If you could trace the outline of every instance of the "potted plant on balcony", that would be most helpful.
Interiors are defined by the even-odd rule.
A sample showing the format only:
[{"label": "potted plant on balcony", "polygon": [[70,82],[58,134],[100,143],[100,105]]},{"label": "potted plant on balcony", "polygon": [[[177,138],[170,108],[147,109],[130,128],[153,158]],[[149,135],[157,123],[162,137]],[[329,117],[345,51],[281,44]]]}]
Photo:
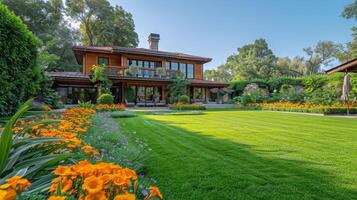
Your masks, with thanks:
[{"label": "potted plant on balcony", "polygon": [[162,78],[162,77],[164,74],[164,68],[160,67],[156,68],[156,73],[158,77],[158,78]]},{"label": "potted plant on balcony", "polygon": [[135,77],[138,75],[140,70],[138,66],[131,65],[126,71],[126,75],[130,76]]}]

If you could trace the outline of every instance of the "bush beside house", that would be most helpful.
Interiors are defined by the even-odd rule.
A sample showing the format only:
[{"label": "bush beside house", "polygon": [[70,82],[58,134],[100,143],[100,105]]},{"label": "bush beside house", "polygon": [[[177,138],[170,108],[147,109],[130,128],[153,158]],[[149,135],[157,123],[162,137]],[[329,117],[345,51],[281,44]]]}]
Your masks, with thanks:
[{"label": "bush beside house", "polygon": [[0,93],[0,115],[10,115],[16,111],[19,106],[31,97],[36,95],[40,88],[40,84],[39,83],[41,74],[41,70],[37,63],[37,48],[39,44],[39,40],[30,32],[25,24],[12,12],[4,5],[0,3],[0,55],[1,53],[0,62],[0,72],[1,76],[0,81],[1,88]]}]

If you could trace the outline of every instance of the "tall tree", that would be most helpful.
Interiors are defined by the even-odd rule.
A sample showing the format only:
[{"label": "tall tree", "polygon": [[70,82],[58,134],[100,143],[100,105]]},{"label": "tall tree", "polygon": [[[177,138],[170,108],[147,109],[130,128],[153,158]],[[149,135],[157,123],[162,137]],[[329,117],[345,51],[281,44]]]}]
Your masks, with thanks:
[{"label": "tall tree", "polygon": [[277,71],[275,64],[277,59],[270,48],[268,46],[267,42],[263,39],[257,39],[253,44],[249,44],[242,47],[238,49],[238,53],[232,55],[227,58],[227,64],[226,62],[227,67],[232,69],[235,77],[235,79],[241,79],[246,80],[259,78],[260,79],[268,79],[272,77]]},{"label": "tall tree", "polygon": [[332,63],[332,62],[337,56],[341,50],[342,49],[342,45],[331,41],[320,41],[313,47],[308,47],[303,49],[307,56],[307,59],[305,65],[305,73],[303,74],[312,74],[321,72]]},{"label": "tall tree", "polygon": [[71,17],[80,23],[81,31],[81,40],[84,45],[93,46],[115,46],[136,47],[138,43],[138,36],[135,30],[134,22],[130,13],[126,12],[123,8],[118,6],[114,7],[106,0],[66,0],[67,12]]},{"label": "tall tree", "polygon": [[347,19],[357,19],[357,0],[354,0],[356,1],[352,3],[347,5],[344,9],[342,13],[342,16]]},{"label": "tall tree", "polygon": [[39,58],[39,64],[48,71],[78,71],[81,69],[77,64],[73,53],[71,49],[74,43],[78,40],[66,21],[65,20],[63,15],[64,7],[62,0],[3,0],[3,3],[7,5],[9,9],[19,16],[34,34],[43,42],[39,50],[40,53]]},{"label": "tall tree", "polygon": [[220,81],[228,82],[229,81],[232,79],[232,75],[233,73],[231,68],[227,65],[221,65],[217,67],[217,69],[206,70],[204,71],[204,75],[205,79],[209,80]]},{"label": "tall tree", "polygon": [[[338,53],[337,57],[341,62],[345,62],[352,59],[357,58],[357,27],[352,27],[352,34],[353,38],[351,42],[348,42],[340,53]],[[347,19],[352,19],[357,20],[357,0],[355,0],[355,2],[350,4],[345,7],[342,13],[342,16]]]},{"label": "tall tree", "polygon": [[291,59],[288,57],[279,58],[276,63],[276,65],[281,74],[287,76],[295,76],[293,77],[300,76],[306,74],[306,67],[304,58],[299,56],[297,56]]}]

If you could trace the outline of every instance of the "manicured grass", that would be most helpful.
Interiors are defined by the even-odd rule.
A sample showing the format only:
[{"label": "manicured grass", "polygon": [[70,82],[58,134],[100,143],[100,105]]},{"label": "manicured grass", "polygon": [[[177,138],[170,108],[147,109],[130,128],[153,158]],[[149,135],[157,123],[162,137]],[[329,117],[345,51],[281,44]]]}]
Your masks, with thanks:
[{"label": "manicured grass", "polygon": [[121,129],[133,133],[146,140],[152,150],[146,162],[148,175],[157,179],[159,186],[167,199],[206,199],[334,199],[357,199],[357,119],[353,119],[295,114],[259,111],[225,111],[207,111],[202,115],[140,115],[135,118],[116,119],[121,123]]}]

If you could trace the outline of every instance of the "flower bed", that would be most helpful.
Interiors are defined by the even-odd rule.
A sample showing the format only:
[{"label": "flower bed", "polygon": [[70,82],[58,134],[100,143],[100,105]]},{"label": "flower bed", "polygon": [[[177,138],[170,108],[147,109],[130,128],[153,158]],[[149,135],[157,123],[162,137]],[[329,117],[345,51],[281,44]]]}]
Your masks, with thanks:
[{"label": "flower bed", "polygon": [[[17,146],[25,144],[30,140],[34,140],[35,144],[30,144],[28,148],[33,148],[44,154],[48,153],[44,160],[38,160],[39,164],[51,162],[52,164],[63,163],[62,165],[57,167],[52,173],[58,176],[51,181],[51,171],[45,171],[43,170],[36,174],[29,174],[25,171],[20,173],[25,174],[24,178],[16,176],[11,178],[10,174],[19,174],[15,171],[7,175],[6,179],[0,178],[0,199],[10,199],[20,198],[22,191],[29,199],[40,196],[43,197],[47,195],[46,188],[46,184],[37,189],[38,180],[43,177],[53,183],[48,191],[52,196],[48,199],[134,199],[139,198],[146,199],[163,198],[158,188],[153,186],[149,187],[137,176],[135,171],[117,164],[104,162],[106,154],[100,154],[98,150],[91,145],[84,137],[89,130],[93,125],[91,118],[96,114],[95,110],[90,108],[76,107],[67,110],[62,114],[58,114],[44,115],[31,120],[19,120],[14,127],[9,129],[19,116],[27,110],[25,105],[19,112],[14,119],[9,121],[1,137],[5,137],[9,141],[11,153]],[[24,189],[31,185],[30,181],[33,182],[34,189],[37,192],[31,193]],[[0,151],[0,159],[8,157],[6,151]],[[23,156],[27,157],[32,154],[23,154],[19,153],[17,160],[21,161]],[[123,106],[116,105],[108,107],[111,109],[123,109]],[[38,141],[51,142],[52,145],[43,145]],[[9,138],[9,130],[12,131],[13,139]],[[144,196],[142,190],[151,190]],[[20,185],[11,184],[16,179]],[[5,166],[7,162],[15,162],[17,161],[5,160]],[[63,157],[57,158],[56,153]],[[70,157],[65,154],[71,152]],[[63,161],[70,158],[69,162]],[[105,109],[107,106],[101,106]],[[41,164],[37,167],[41,168]],[[46,158],[51,160],[46,161]]]},{"label": "flower bed", "polygon": [[126,110],[126,106],[123,104],[99,104],[95,106],[96,110],[99,111],[111,111],[109,112],[116,111],[122,111]]},{"label": "flower bed", "polygon": [[170,109],[175,110],[204,110],[206,109],[204,105],[202,104],[197,103],[191,104],[181,103],[177,103],[175,104],[171,106],[170,105]]},{"label": "flower bed", "polygon": [[[327,105],[307,104],[296,103],[282,102],[277,102],[275,103],[262,103],[248,104],[247,106],[243,106],[237,105],[237,108],[244,109],[266,110],[275,111],[296,112],[314,113],[325,114],[346,114],[348,109],[340,104]],[[351,107],[349,110],[350,114],[357,114],[357,107]],[[354,106],[356,105],[351,105]]]},{"label": "flower bed", "polygon": [[[52,172],[59,177],[53,179],[49,192],[53,195],[52,198],[65,196],[77,199],[91,199],[95,200],[115,199],[126,199],[130,200],[136,198],[138,190],[138,177],[135,171],[112,163],[105,163],[101,162],[96,164],[92,164],[86,161],[82,161],[72,166],[59,166]],[[162,198],[162,195],[157,187],[150,187],[151,192],[144,199],[148,199],[152,197],[157,197]]]}]

